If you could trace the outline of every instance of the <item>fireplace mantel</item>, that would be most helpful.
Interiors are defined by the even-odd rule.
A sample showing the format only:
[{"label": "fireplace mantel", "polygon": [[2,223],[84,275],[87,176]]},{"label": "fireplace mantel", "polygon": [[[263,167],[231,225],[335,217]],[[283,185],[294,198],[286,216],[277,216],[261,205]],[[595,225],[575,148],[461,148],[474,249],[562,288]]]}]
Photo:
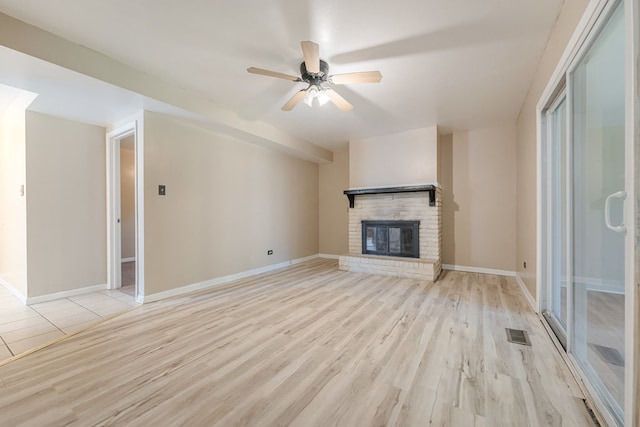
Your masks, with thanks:
[{"label": "fireplace mantel", "polygon": [[354,208],[355,195],[383,194],[390,193],[420,192],[429,192],[429,206],[435,206],[436,202],[435,203],[436,195],[435,197],[436,185],[416,185],[414,186],[388,187],[371,188],[361,189],[344,190],[344,194],[348,197],[350,208]]}]

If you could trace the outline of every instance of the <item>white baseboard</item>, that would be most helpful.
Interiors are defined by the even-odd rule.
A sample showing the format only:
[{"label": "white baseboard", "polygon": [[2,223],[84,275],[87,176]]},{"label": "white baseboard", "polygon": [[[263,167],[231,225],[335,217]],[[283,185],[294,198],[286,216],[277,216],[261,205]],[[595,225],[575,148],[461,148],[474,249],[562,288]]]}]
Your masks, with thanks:
[{"label": "white baseboard", "polygon": [[319,256],[318,254],[314,254],[314,255],[309,256],[292,260],[290,261],[290,265],[295,265],[304,262],[312,260],[318,258]]},{"label": "white baseboard", "polygon": [[488,274],[512,277],[514,277],[528,303],[534,312],[538,312],[537,304],[534,297],[529,292],[521,278],[515,271],[502,270],[482,268],[480,267],[472,267],[444,264],[443,263],[442,268],[448,270],[467,272],[484,274]]},{"label": "white baseboard", "polygon": [[456,271],[475,273],[496,275],[512,277],[516,276],[515,271],[502,270],[477,267],[463,266],[457,265],[443,264],[441,269]]},{"label": "white baseboard", "polygon": [[515,277],[516,281],[520,287],[522,292],[533,311],[537,313],[539,309],[538,310],[537,301],[536,303],[535,297],[533,297],[524,283],[521,277],[516,272]]},{"label": "white baseboard", "polygon": [[26,303],[28,305],[30,305],[49,301],[83,294],[102,290],[107,289],[107,284],[100,284],[81,288],[60,292],[34,297],[28,297]]},{"label": "white baseboard", "polygon": [[134,257],[130,257],[128,258],[121,258],[121,263],[131,262],[136,261],[136,258]]},{"label": "white baseboard", "polygon": [[297,264],[314,259],[319,258],[318,254],[270,265],[238,273],[200,282],[153,294],[139,297],[138,303],[147,303],[185,294],[218,286],[237,280],[268,272]]},{"label": "white baseboard", "polygon": [[1,285],[5,288],[13,295],[20,300],[23,304],[27,305],[27,297],[18,291],[12,286],[7,282],[1,279],[0,280],[0,285]]},{"label": "white baseboard", "polygon": [[329,254],[318,254],[318,257],[328,259],[339,259],[339,255]]}]

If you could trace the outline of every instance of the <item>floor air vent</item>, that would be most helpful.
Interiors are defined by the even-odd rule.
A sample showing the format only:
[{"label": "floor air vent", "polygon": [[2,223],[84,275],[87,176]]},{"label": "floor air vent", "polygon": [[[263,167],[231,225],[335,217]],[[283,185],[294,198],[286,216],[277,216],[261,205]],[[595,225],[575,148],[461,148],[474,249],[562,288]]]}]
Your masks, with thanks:
[{"label": "floor air vent", "polygon": [[523,345],[532,346],[528,336],[527,331],[521,330],[506,328],[507,338],[509,342],[515,343]]}]

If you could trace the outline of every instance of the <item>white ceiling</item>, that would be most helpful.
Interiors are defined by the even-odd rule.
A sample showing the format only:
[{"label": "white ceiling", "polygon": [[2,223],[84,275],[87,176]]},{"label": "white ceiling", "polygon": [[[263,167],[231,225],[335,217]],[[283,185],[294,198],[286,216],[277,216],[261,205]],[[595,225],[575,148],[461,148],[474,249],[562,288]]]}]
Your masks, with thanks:
[{"label": "white ceiling", "polygon": [[[330,150],[345,147],[347,140],[437,125],[448,131],[471,129],[515,122],[563,0],[403,0],[392,2],[380,0],[319,1],[311,0],[246,0],[239,2],[212,0],[0,0],[1,12],[102,53],[136,69],[193,92],[235,112],[241,119],[265,123]],[[246,73],[246,68],[252,66],[297,75],[301,59],[300,40],[311,40],[320,44],[320,56],[330,64],[330,74],[358,71],[380,70],[384,78],[380,84],[340,85],[335,89],[355,107],[345,114],[332,105],[310,108],[301,103],[290,113],[279,109],[303,84]],[[151,102],[127,92],[123,99],[112,94],[99,104],[86,83],[83,90],[67,97],[83,107],[71,112],[79,121],[85,113],[88,121],[113,123],[113,117]],[[39,111],[60,115],[60,87],[52,77],[46,81],[58,89],[48,96],[40,78]],[[11,73],[0,73],[0,83],[16,84],[18,69]],[[0,61],[5,63],[17,54],[9,49],[0,49]],[[54,73],[72,91],[69,81],[82,76]],[[21,86],[32,91],[34,82],[23,76]]]}]

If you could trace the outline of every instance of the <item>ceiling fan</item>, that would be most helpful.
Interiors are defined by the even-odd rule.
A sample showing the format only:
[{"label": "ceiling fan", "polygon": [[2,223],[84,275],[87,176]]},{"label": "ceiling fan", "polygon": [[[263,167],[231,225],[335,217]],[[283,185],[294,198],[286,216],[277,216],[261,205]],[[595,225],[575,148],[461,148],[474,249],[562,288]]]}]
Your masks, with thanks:
[{"label": "ceiling fan", "polygon": [[330,101],[343,111],[349,111],[354,107],[328,85],[335,84],[364,83],[379,83],[383,77],[379,71],[359,72],[329,75],[329,65],[319,58],[319,45],[310,41],[301,41],[304,62],[300,63],[300,71],[301,77],[294,76],[273,71],[252,67],[246,69],[250,73],[257,74],[299,82],[307,83],[308,87],[299,91],[281,108],[285,111],[291,111],[299,102],[304,101],[307,105],[312,106],[315,98],[320,105]]}]

